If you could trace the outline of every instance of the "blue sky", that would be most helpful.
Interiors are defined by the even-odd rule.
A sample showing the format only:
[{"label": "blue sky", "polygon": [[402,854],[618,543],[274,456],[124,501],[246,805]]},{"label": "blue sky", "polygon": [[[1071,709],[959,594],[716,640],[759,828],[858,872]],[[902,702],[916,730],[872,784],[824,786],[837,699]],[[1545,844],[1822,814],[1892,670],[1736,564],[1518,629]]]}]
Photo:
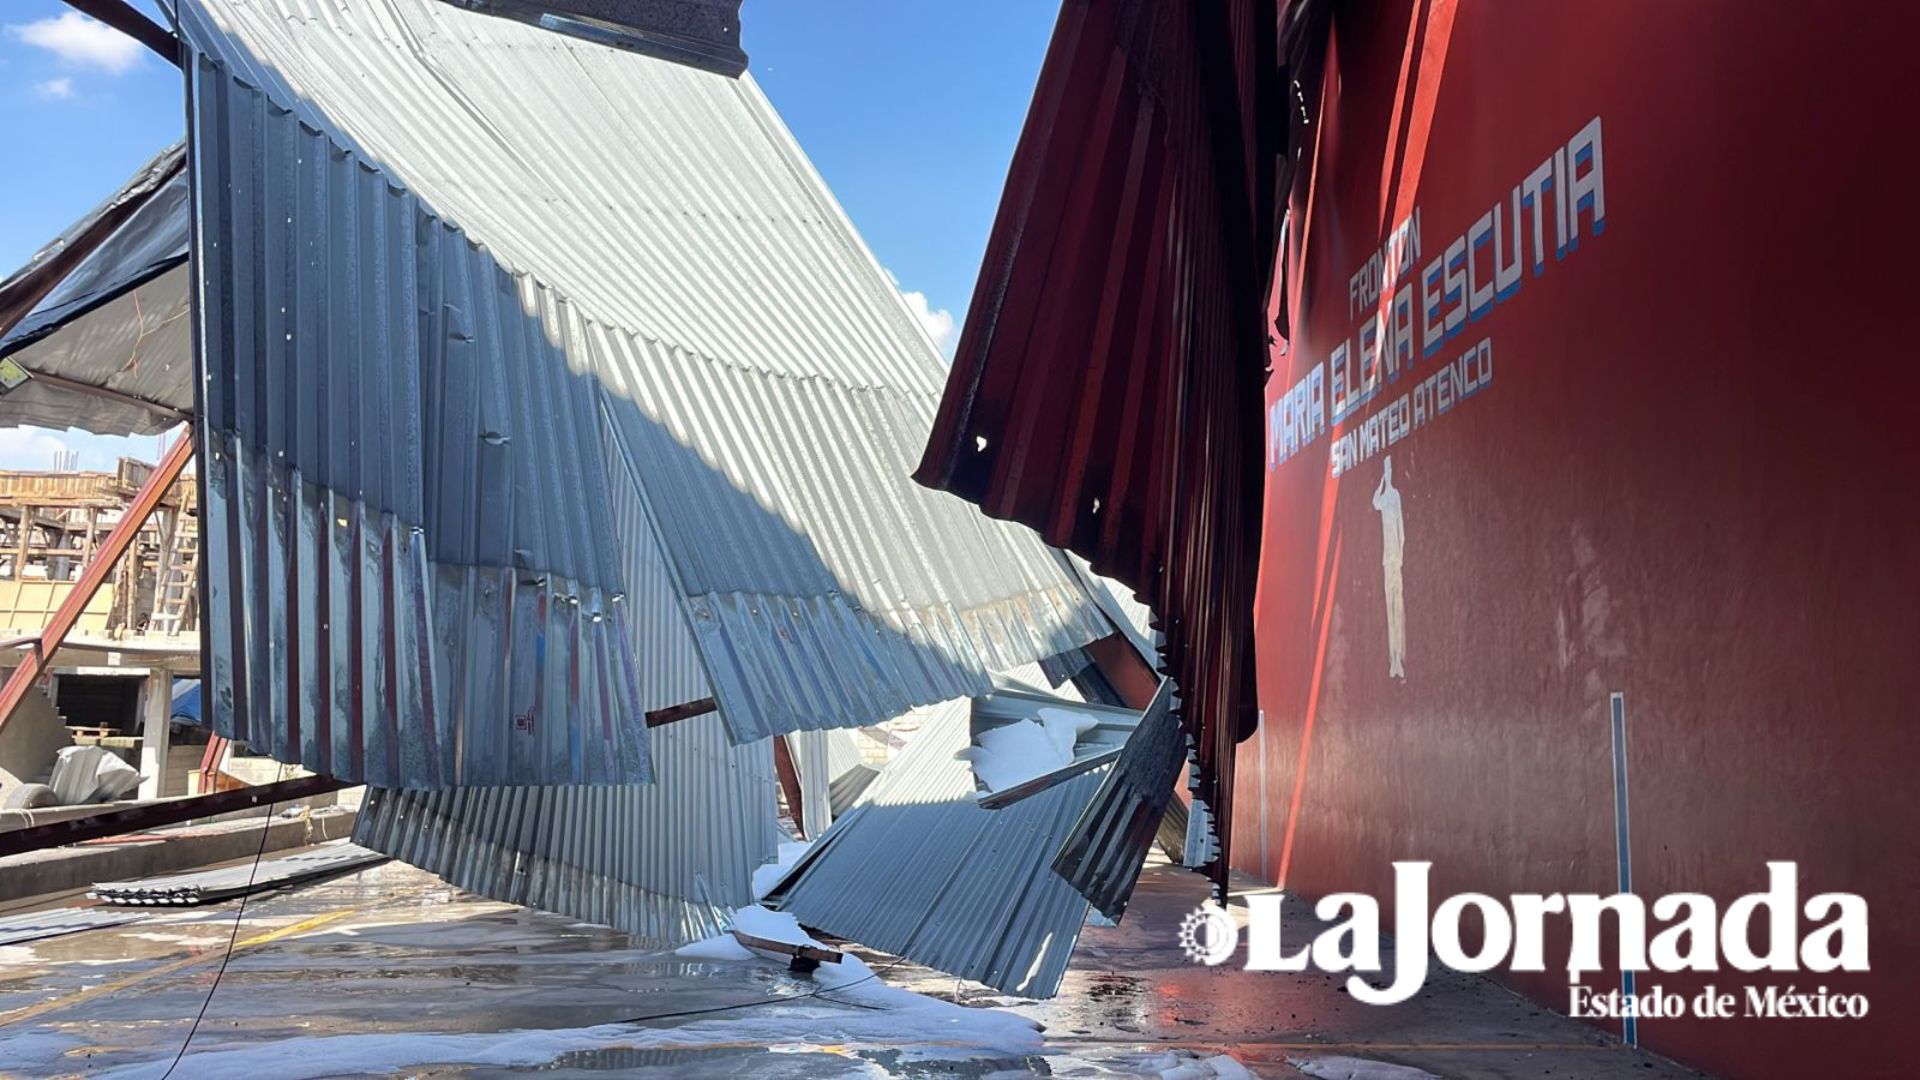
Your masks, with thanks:
[{"label": "blue sky", "polygon": [[[1057,10],[1049,0],[968,0],[962,3],[903,2],[899,0],[746,0],[741,19],[751,70],[875,252],[936,333],[963,320],[1009,162]],[[159,58],[76,14],[57,0],[8,0],[0,6],[0,133],[7,148],[0,171],[0,276],[10,272],[103,197],[184,129],[179,72]],[[155,439],[114,440],[82,433],[0,428],[0,468],[46,468],[54,448],[77,449],[83,469],[107,467],[122,452],[153,458]],[[134,0],[135,6],[157,15],[154,0]]]}]

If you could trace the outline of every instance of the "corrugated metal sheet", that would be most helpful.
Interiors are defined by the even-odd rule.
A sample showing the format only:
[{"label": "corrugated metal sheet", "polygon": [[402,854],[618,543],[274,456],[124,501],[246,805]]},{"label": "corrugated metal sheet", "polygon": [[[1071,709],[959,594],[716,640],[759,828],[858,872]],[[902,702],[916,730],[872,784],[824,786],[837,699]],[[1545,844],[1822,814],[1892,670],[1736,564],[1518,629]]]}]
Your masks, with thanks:
[{"label": "corrugated metal sheet", "polygon": [[191,906],[218,902],[261,891],[283,887],[384,862],[387,856],[350,843],[333,843],[312,850],[257,862],[250,861],[213,869],[139,879],[94,883],[90,894],[106,904],[136,906]]},{"label": "corrugated metal sheet", "polygon": [[147,917],[145,913],[102,907],[66,908],[0,917],[0,946],[13,945],[138,921]]},{"label": "corrugated metal sheet", "polygon": [[207,692],[214,729],[271,756],[345,779],[413,789],[468,784],[645,782],[645,734],[615,560],[596,390],[571,370],[547,328],[562,316],[552,295],[511,274],[378,170],[197,51],[190,73],[200,341],[205,363],[199,431],[205,503]]},{"label": "corrugated metal sheet", "polygon": [[[322,134],[356,153],[420,207],[459,225],[502,268],[527,277],[520,299],[555,356],[603,395],[626,457],[642,480],[673,577],[688,607],[715,696],[737,742],[798,730],[874,723],[917,705],[986,690],[988,672],[1057,653],[1107,633],[1106,621],[1079,583],[1031,533],[986,521],[959,502],[914,487],[906,478],[937,401],[943,366],[938,353],[750,78],[734,80],[421,0],[187,0],[181,11],[189,39],[292,113],[310,145]],[[394,279],[413,272],[396,251],[383,262]],[[363,178],[367,203],[383,185]],[[339,273],[343,251],[324,260]]]},{"label": "corrugated metal sheet", "polygon": [[878,770],[866,761],[860,750],[857,736],[850,728],[823,731],[803,731],[784,736],[799,780],[802,796],[801,830],[808,839],[820,836],[838,814],[845,811],[877,774]]},{"label": "corrugated metal sheet", "polygon": [[542,27],[731,76],[744,72],[748,59],[740,47],[740,0],[460,0],[463,6],[529,22]]},{"label": "corrugated metal sheet", "polygon": [[355,841],[392,855],[479,894],[614,927],[661,945],[677,945],[719,932],[728,908],[753,903],[752,870],[773,858],[778,843],[771,744],[732,745],[718,717],[707,714],[654,731],[655,784],[587,787],[469,788],[432,792],[371,791],[356,826]]},{"label": "corrugated metal sheet", "polygon": [[1286,159],[1289,94],[1279,55],[1278,0],[1115,0],[1064,5],[1015,157],[937,422],[916,477],[979,504],[991,515],[1027,523],[1149,601],[1164,631],[1161,668],[1180,684],[1182,718],[1192,739],[1196,792],[1213,810],[1221,855],[1207,867],[1219,890],[1225,888],[1234,748],[1257,724],[1251,623],[1261,531],[1263,385],[1267,370],[1268,306]]},{"label": "corrugated metal sheet", "polygon": [[1051,862],[1052,868],[1107,918],[1121,918],[1151,845],[1166,829],[1167,811],[1187,748],[1187,737],[1175,716],[1171,682],[1161,688],[1092,799]]},{"label": "corrugated metal sheet", "polygon": [[[187,176],[180,167],[184,146],[176,145],[161,152],[101,207],[132,197],[140,203],[109,237],[81,261],[0,341],[0,356],[9,356],[28,371],[114,391],[179,412],[193,410],[193,383],[188,313],[187,234]],[[0,424],[73,427],[104,434],[156,434],[179,422],[176,415],[36,381],[0,394]],[[101,212],[97,209],[34,259],[39,262]]]},{"label": "corrugated metal sheet", "polygon": [[[771,742],[731,745],[721,718],[707,714],[652,731],[653,785],[519,787],[431,792],[371,790],[354,838],[482,895],[610,925],[659,944],[679,944],[718,932],[726,908],[752,902],[751,872],[774,856],[779,839]],[[639,707],[648,710],[711,696],[698,653],[661,550],[650,542],[620,542],[617,547],[636,639],[648,676],[640,688]],[[617,458],[609,476],[616,538],[648,537],[652,528],[636,478]]]},{"label": "corrugated metal sheet", "polygon": [[828,750],[829,804],[833,816],[844,814],[867,789],[878,775],[880,768],[867,760],[860,747],[860,738],[853,731],[837,730],[828,733]]},{"label": "corrugated metal sheet", "polygon": [[824,834],[762,903],[792,913],[803,923],[1011,993],[1044,998],[1055,994],[1088,911],[1088,902],[1050,869],[1049,861],[1099,787],[1102,772],[1094,771],[996,812],[976,805],[971,767],[954,756],[968,745],[971,701],[960,699],[919,711],[923,725],[862,798]]}]

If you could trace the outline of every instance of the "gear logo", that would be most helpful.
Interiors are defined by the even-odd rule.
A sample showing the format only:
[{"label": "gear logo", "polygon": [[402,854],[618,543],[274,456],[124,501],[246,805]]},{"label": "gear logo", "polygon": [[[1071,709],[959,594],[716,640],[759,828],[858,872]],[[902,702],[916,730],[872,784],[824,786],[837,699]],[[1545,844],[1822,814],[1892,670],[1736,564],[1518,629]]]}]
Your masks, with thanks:
[{"label": "gear logo", "polygon": [[1238,946],[1239,931],[1235,922],[1225,911],[1209,903],[1196,908],[1185,916],[1180,925],[1179,942],[1184,954],[1192,961],[1210,966],[1218,965],[1228,959]]}]

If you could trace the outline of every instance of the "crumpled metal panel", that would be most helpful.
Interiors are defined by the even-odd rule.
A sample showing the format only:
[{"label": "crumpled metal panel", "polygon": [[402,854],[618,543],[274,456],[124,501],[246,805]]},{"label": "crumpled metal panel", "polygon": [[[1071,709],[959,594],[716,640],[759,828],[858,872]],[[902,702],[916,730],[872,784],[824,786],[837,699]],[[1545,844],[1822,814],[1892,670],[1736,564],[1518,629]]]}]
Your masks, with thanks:
[{"label": "crumpled metal panel", "polygon": [[[422,792],[372,789],[356,826],[355,841],[421,867],[475,893],[612,926],[665,946],[719,933],[726,908],[752,902],[752,871],[774,856],[779,841],[771,744],[731,745],[722,720],[710,714],[670,724],[650,732],[655,783],[648,785],[519,787]],[[702,665],[662,552],[650,539],[653,529],[635,476],[615,457],[610,467],[611,513],[621,573],[631,587],[625,598],[643,671],[639,703],[645,711],[711,696]]]},{"label": "crumpled metal panel", "polygon": [[351,843],[339,842],[276,858],[209,869],[137,879],[95,883],[88,894],[105,904],[135,906],[164,905],[192,906],[209,904],[364,868],[385,861],[386,856]]},{"label": "crumpled metal panel", "polygon": [[1180,769],[1187,756],[1187,737],[1175,715],[1171,681],[1163,684],[1091,800],[1052,860],[1052,868],[1107,918],[1118,920],[1123,914],[1151,846],[1161,835]]},{"label": "crumpled metal panel", "polygon": [[991,686],[989,673],[1059,653],[1112,632],[1104,614],[1069,569],[1029,533],[985,521],[964,503],[916,488],[907,480],[918,435],[931,424],[930,398],[879,387],[855,389],[830,378],[792,379],[723,364],[615,333],[595,333],[589,337],[590,354],[611,396],[609,412],[654,507],[725,717],[741,742],[799,730],[875,722],[921,704],[983,692]]},{"label": "crumpled metal panel", "polygon": [[649,779],[645,730],[612,544],[596,388],[571,370],[546,328],[561,316],[553,296],[501,266],[387,175],[222,68],[189,23],[198,333],[205,366],[200,405],[205,559],[205,709],[215,730],[273,757],[347,780],[420,789],[472,784],[639,783]]},{"label": "crumpled metal panel", "polygon": [[[0,352],[30,371],[117,392],[164,407],[159,410],[33,381],[0,394],[0,425],[75,427],[101,434],[155,434],[169,429],[193,408],[191,338],[188,321],[187,226],[187,175],[179,166],[185,149],[178,143],[162,151],[117,192],[29,263],[29,268],[47,258],[105,208],[125,199],[138,199],[139,207],[0,340]],[[26,267],[7,282],[26,276]]]},{"label": "crumpled metal panel", "polygon": [[748,59],[740,47],[739,0],[445,0],[464,7],[519,19],[559,33],[570,33],[617,48],[623,48],[731,76],[743,73]]},{"label": "crumpled metal panel", "polygon": [[62,908],[0,917],[0,946],[15,945],[133,922],[147,917],[145,913],[102,907]]},{"label": "crumpled metal panel", "polygon": [[1218,855],[1205,868],[1223,898],[1229,862],[1235,746],[1257,726],[1252,624],[1262,520],[1263,400],[1274,267],[1292,97],[1279,56],[1278,0],[1111,0],[1064,5],[1018,146],[939,414],[915,477],[978,504],[991,516],[1030,524],[1049,542],[1084,555],[1095,571],[1123,582],[1151,604],[1164,631],[1158,667],[1180,685],[1182,720],[1192,741],[1197,796],[1211,809]]},{"label": "crumpled metal panel", "polygon": [[860,748],[859,738],[850,730],[838,729],[827,733],[827,775],[829,779],[829,804],[832,815],[837,816],[845,813],[858,799],[878,776],[880,766],[867,760]]},{"label": "crumpled metal panel", "polygon": [[1047,998],[1056,993],[1088,910],[1088,902],[1049,868],[1050,860],[1098,789],[1104,770],[1087,773],[999,811],[976,805],[971,767],[954,756],[969,744],[970,700],[960,699],[921,710],[922,726],[899,755],[887,764],[866,794],[819,839],[762,903],[794,914],[802,923],[1013,994]]},{"label": "crumpled metal panel", "polygon": [[1110,631],[1078,580],[1029,531],[984,520],[965,505],[907,480],[937,401],[945,364],[750,77],[732,79],[424,0],[186,0],[180,7],[188,35],[274,99],[297,107],[300,121],[377,163],[389,180],[461,228],[502,266],[540,281],[542,325],[571,372],[598,384],[651,509],[731,737],[745,743],[781,732],[876,723],[911,707],[988,689],[988,672],[1062,652]]},{"label": "crumpled metal panel", "polygon": [[831,797],[832,778],[829,774],[827,737],[832,733],[825,731],[804,731],[785,736],[787,750],[797,776],[800,801],[798,826],[804,838],[818,838],[831,823],[833,812]]},{"label": "crumpled metal panel", "polygon": [[657,946],[681,945],[722,931],[727,909],[753,903],[752,872],[774,857],[778,843],[771,744],[732,745],[718,717],[709,714],[662,727],[653,733],[653,785],[464,788],[430,792],[370,791],[355,828],[354,841],[436,874],[455,886],[505,902],[521,904],[620,929]]}]

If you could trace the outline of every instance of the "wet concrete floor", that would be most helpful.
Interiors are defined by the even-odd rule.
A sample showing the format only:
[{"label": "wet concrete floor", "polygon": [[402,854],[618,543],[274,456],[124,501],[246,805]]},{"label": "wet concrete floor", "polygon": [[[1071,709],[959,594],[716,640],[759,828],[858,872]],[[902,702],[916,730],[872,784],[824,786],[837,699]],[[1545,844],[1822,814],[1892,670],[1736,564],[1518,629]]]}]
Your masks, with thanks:
[{"label": "wet concrete floor", "polygon": [[[1333,976],[1200,967],[1182,957],[1178,922],[1206,893],[1200,878],[1168,866],[1150,867],[1122,926],[1086,929],[1061,996],[1045,1003],[1011,999],[904,962],[859,951],[880,978],[834,990],[766,961],[693,960],[635,946],[624,934],[470,896],[404,864],[388,863],[355,874],[249,899],[236,937],[234,901],[206,909],[157,910],[140,922],[0,948],[0,1076],[162,1077],[199,1011],[207,1010],[174,1077],[506,1076],[956,1077],[1226,1075],[1411,1080],[1421,1073],[1450,1077],[1677,1077],[1697,1075],[1538,1007],[1483,979],[1438,971],[1414,1001],[1384,1009],[1355,1003]],[[207,998],[231,937],[237,943],[210,1003]],[[888,987],[906,988],[940,1001],[915,1000]]]}]

